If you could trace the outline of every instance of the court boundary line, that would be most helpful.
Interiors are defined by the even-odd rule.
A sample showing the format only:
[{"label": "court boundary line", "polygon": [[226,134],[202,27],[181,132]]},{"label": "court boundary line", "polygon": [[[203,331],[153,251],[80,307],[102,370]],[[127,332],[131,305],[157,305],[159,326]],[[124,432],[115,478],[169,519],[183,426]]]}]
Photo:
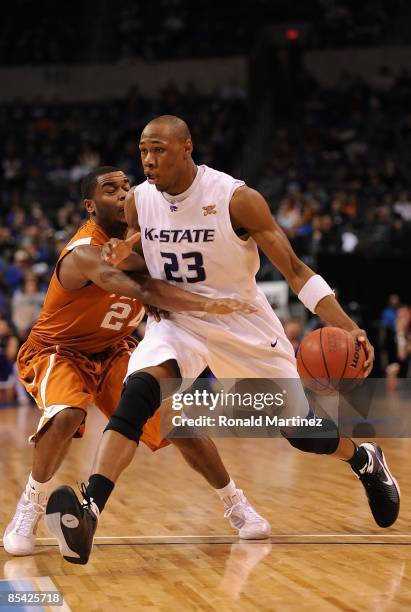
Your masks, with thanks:
[{"label": "court boundary line", "polygon": [[[165,546],[178,545],[194,545],[209,544],[213,545],[228,544],[234,544],[240,542],[245,542],[257,544],[262,543],[268,543],[278,545],[347,545],[388,545],[411,546],[411,541],[405,541],[411,539],[411,534],[340,534],[272,534],[267,538],[259,540],[243,540],[233,534],[202,534],[168,535],[164,534],[147,536],[148,535],[99,536],[95,537],[94,544],[104,546],[138,546],[161,545]],[[55,547],[59,546],[55,537],[41,537],[37,539],[36,546]]]},{"label": "court boundary line", "polygon": [[[232,534],[188,534],[174,535],[163,534],[159,535],[144,535],[96,536],[94,539],[95,544],[104,540],[165,540],[208,539],[232,539],[239,540],[238,535]],[[347,538],[374,538],[379,539],[402,538],[411,539],[411,534],[343,534],[339,533],[335,534],[303,534],[295,533],[293,534],[272,534],[266,539],[273,538],[277,538],[281,539],[288,538],[338,538],[342,539]],[[52,537],[39,537],[36,542],[56,542],[56,539]]]},{"label": "court boundary line", "polygon": [[[288,541],[272,539],[254,540],[222,540],[215,541],[186,541],[181,540],[169,541],[112,542],[108,541],[95,543],[96,550],[101,548],[113,548],[130,547],[134,548],[143,547],[179,547],[220,546],[228,546],[230,548],[236,544],[247,544],[247,546],[260,546],[264,544],[272,546],[283,547],[291,546],[310,547],[315,546],[319,547],[340,546],[359,546],[368,547],[372,546],[387,547],[411,547],[411,542],[399,541],[389,541],[375,540],[371,541],[361,540],[292,540]],[[42,544],[36,544],[37,551],[31,554],[35,556],[41,554],[39,549],[58,549],[58,544],[54,543]]]},{"label": "court boundary line", "polygon": [[[197,546],[204,545],[211,546],[232,545],[242,543],[249,545],[256,545],[269,544],[277,546],[292,546],[296,545],[303,546],[331,546],[335,545],[344,546],[353,546],[357,545],[368,546],[411,546],[411,542],[397,541],[385,541],[377,540],[373,541],[357,540],[293,540],[287,541],[270,538],[259,540],[242,540],[238,539],[233,541],[232,539],[213,541],[191,541],[177,540],[173,541],[117,542],[99,542],[95,543],[95,547],[121,547],[128,546],[132,547],[155,546],[162,546],[166,547],[175,546]],[[39,543],[35,545],[39,548],[58,548],[58,543],[53,543],[43,544]]]}]

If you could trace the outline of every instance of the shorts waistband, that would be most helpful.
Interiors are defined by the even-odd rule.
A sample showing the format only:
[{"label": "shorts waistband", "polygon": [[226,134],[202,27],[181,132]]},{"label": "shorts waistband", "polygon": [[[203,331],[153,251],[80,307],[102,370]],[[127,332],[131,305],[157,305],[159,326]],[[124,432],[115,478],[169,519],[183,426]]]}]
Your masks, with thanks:
[{"label": "shorts waistband", "polygon": [[120,349],[127,348],[127,343],[130,350],[133,350],[138,343],[132,338],[127,337],[123,339],[117,344],[102,351],[94,353],[87,353],[68,346],[62,346],[58,344],[43,344],[36,341],[29,336],[22,346],[26,348],[39,351],[48,350],[51,352],[57,352],[77,353],[89,359],[103,361]]}]

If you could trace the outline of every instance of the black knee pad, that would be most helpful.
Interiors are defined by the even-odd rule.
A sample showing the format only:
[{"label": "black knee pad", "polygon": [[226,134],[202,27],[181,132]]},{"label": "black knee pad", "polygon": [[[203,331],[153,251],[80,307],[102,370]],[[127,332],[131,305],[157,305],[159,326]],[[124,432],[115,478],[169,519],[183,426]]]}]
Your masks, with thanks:
[{"label": "black knee pad", "polygon": [[137,372],[128,378],[124,387],[119,404],[109,421],[104,431],[113,430],[138,443],[141,435],[143,426],[147,421],[155,412],[161,403],[161,397],[160,386],[157,380],[152,376],[145,372]]},{"label": "black knee pad", "polygon": [[[302,426],[290,427],[281,430],[281,434],[285,437],[292,446],[304,452],[319,454],[333,454],[337,449],[340,439],[338,429],[334,421],[324,418],[321,421],[321,426]],[[310,415],[306,418],[317,418]]]}]

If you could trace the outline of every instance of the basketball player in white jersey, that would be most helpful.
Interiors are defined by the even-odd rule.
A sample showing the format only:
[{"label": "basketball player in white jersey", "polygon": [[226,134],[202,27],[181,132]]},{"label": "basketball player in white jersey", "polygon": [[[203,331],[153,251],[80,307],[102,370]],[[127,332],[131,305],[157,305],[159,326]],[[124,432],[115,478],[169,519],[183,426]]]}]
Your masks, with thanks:
[{"label": "basketball player in white jersey", "polygon": [[[258,312],[245,316],[238,312],[223,319],[201,313],[177,313],[159,322],[149,319],[143,340],[131,356],[122,398],[103,435],[82,505],[70,487],[60,487],[51,495],[47,508],[46,524],[59,540],[61,553],[69,562],[87,563],[98,518],[119,476],[134,456],[142,426],[161,404],[160,384],[168,380],[194,379],[208,365],[216,376],[222,378],[251,378],[286,379],[293,382],[293,395],[288,408],[291,414],[307,417],[310,409],[298,377],[294,352],[278,318],[254,280],[259,265],[258,246],[282,274],[304,305],[328,324],[345,329],[364,346],[367,355],[363,375],[368,376],[373,366],[374,352],[366,336],[341,308],[328,284],[297,257],[287,239],[273,218],[264,197],[240,181],[206,166],[197,166],[192,159],[193,146],[189,130],[184,121],[174,116],[161,116],[150,122],[142,132],[140,143],[141,160],[147,180],[128,194],[125,209],[129,230],[141,232],[142,250],[151,276],[164,279],[206,296],[230,297],[252,301]],[[382,450],[374,443],[355,444],[351,439],[340,438],[334,422],[322,419],[328,437],[304,436],[300,428],[291,428],[284,434],[291,445],[305,452],[330,455],[348,462],[364,486],[373,516],[379,526],[387,527],[395,523],[399,510],[399,487],[388,469]],[[133,255],[128,242],[114,239],[105,249],[105,260],[126,270],[133,267]],[[77,519],[70,524],[64,518],[71,514]]]}]

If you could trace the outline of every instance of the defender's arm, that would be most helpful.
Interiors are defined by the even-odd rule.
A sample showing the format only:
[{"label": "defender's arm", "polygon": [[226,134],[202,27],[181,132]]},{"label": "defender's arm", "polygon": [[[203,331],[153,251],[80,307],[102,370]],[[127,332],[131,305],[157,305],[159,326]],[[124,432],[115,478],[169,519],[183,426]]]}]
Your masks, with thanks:
[{"label": "defender's arm", "polygon": [[60,264],[59,275],[60,281],[66,289],[73,290],[79,289],[91,281],[96,285],[108,292],[136,299],[145,304],[149,304],[168,311],[203,311],[216,314],[225,314],[231,312],[239,311],[250,313],[255,311],[254,307],[240,300],[226,299],[210,299],[197,294],[182,290],[166,282],[140,274],[133,274],[133,278],[123,271],[104,262],[101,255],[102,247],[98,246],[83,245],[78,247],[66,256]]}]

